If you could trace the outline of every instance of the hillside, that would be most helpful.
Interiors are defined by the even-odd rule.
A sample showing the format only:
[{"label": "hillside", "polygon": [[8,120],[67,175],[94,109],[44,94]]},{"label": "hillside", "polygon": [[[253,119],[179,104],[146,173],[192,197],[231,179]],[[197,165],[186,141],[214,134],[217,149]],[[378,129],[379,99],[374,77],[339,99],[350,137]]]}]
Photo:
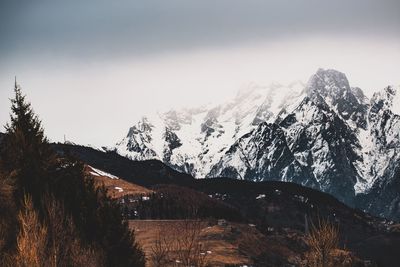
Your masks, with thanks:
[{"label": "hillside", "polygon": [[156,160],[150,160],[142,162],[134,162],[113,152],[102,152],[92,148],[77,145],[61,144],[52,144],[53,148],[60,156],[69,155],[75,156],[89,165],[117,176],[123,178],[128,181],[139,185],[146,186],[163,183],[176,183],[180,184],[188,182],[194,179],[189,175],[178,172]]},{"label": "hillside", "polygon": [[86,164],[85,168],[85,172],[93,178],[96,186],[104,186],[109,196],[114,199],[119,199],[126,195],[134,196],[149,195],[153,191],[146,188],[126,181],[120,178],[92,167]]},{"label": "hillside", "polygon": [[[227,219],[240,224],[254,224],[259,232],[265,236],[274,235],[283,236],[289,240],[286,244],[290,250],[300,244],[292,240],[293,235],[288,232],[295,232],[295,236],[304,237],[306,227],[321,218],[328,218],[339,225],[341,246],[348,248],[361,258],[384,264],[380,266],[395,266],[400,257],[394,248],[400,245],[400,233],[391,230],[395,226],[392,222],[372,216],[347,206],[332,196],[322,192],[295,184],[277,181],[255,182],[225,178],[207,179],[194,179],[171,169],[160,162],[154,161],[134,162],[110,152],[101,152],[87,147],[68,145],[54,145],[61,154],[64,149],[76,157],[89,162],[91,166],[115,175],[114,170],[128,181],[143,185],[153,191],[146,198],[124,206],[126,217],[157,220],[164,219],[203,218]],[[159,168],[155,169],[148,168],[149,163]],[[187,213],[188,207],[197,213]],[[170,207],[174,212],[168,212]]]}]

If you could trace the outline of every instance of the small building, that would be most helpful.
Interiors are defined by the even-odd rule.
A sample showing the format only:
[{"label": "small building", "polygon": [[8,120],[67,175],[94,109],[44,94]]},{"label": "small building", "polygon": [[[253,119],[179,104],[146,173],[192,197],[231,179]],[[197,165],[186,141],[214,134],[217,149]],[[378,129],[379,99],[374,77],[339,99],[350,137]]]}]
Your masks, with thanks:
[{"label": "small building", "polygon": [[218,219],[217,225],[218,224],[219,226],[223,226],[226,227],[227,225],[227,221],[224,219]]}]

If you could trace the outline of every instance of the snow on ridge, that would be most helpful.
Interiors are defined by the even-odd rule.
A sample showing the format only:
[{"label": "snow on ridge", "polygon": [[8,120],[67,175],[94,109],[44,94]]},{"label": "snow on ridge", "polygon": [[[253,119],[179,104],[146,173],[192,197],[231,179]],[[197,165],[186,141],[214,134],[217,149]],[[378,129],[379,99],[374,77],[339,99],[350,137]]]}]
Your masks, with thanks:
[{"label": "snow on ridge", "polygon": [[[361,161],[356,162],[356,168],[358,172],[363,179],[357,182],[355,186],[356,193],[364,192],[370,188],[378,178],[384,176],[392,160],[397,158],[400,151],[400,116],[400,95],[399,86],[389,86],[375,93],[371,99],[370,104],[370,116],[367,129],[359,129],[358,133],[358,138],[361,147],[360,151]],[[395,115],[386,115],[384,120],[382,115],[389,110]]]},{"label": "snow on ridge", "polygon": [[95,168],[89,165],[89,167],[90,167],[92,171],[90,171],[90,175],[91,174],[95,176],[102,176],[107,177],[111,179],[119,179],[118,177],[103,171]]},{"label": "snow on ridge", "polygon": [[388,86],[393,89],[394,93],[394,96],[392,100],[392,104],[391,108],[392,112],[398,115],[400,115],[400,86]]},{"label": "snow on ridge", "polygon": [[[130,134],[116,145],[116,152],[133,160],[158,159],[164,161],[165,157],[169,157],[168,164],[175,166],[190,165],[194,168],[183,170],[197,177],[205,177],[233,143],[239,138],[257,126],[260,121],[274,122],[286,101],[294,101],[303,90],[304,84],[300,82],[294,82],[288,85],[283,85],[276,83],[266,86],[260,86],[253,83],[241,89],[231,101],[214,106],[205,106],[197,108],[170,111],[146,117],[143,121],[132,127],[134,131],[130,130]],[[181,145],[169,151],[165,133],[168,128],[179,138]],[[126,149],[132,142],[138,145],[137,149]],[[141,129],[142,123],[148,124],[148,130]]]},{"label": "snow on ridge", "polygon": [[[349,131],[355,133],[349,138],[355,143],[349,144],[356,155],[352,165],[357,173],[354,188],[356,193],[364,192],[371,187],[378,177],[383,175],[396,150],[390,150],[387,154],[385,148],[381,148],[373,134],[374,130],[371,125],[369,114],[374,100],[384,99],[385,105],[395,114],[400,115],[400,87],[389,86],[369,100],[359,88],[350,86],[345,74],[334,70],[319,69],[310,79],[306,85],[298,82],[287,85],[276,83],[264,87],[253,83],[240,90],[236,96],[226,103],[204,106],[197,108],[174,110],[145,117],[142,121],[132,127],[127,137],[116,145],[116,152],[133,160],[158,159],[179,170],[189,173],[197,178],[208,177],[235,142],[245,135],[251,135],[253,130],[262,122],[279,123],[291,113],[294,121],[291,128],[282,128],[289,148],[292,151],[300,132],[307,126],[307,134],[317,138],[323,124],[322,115],[331,119],[338,117]],[[308,152],[313,154],[313,162],[309,167],[317,182],[331,169],[331,153],[328,142],[317,140],[310,151],[298,151],[292,155],[304,167],[308,166]],[[248,167],[239,154],[233,154],[226,160],[227,165],[219,167],[234,166],[239,179],[243,179],[247,169],[256,166],[256,162],[252,162]],[[392,134],[385,136],[385,141],[396,146],[400,142],[395,133],[400,127],[395,120],[387,131]],[[287,168],[281,170],[282,179],[286,179]],[[384,151],[378,153],[378,149]]]},{"label": "snow on ridge", "polygon": [[397,86],[391,85],[386,87],[382,90],[374,94],[373,99],[376,101],[383,101],[384,104],[386,108],[390,109],[394,114],[400,115],[400,86]]}]

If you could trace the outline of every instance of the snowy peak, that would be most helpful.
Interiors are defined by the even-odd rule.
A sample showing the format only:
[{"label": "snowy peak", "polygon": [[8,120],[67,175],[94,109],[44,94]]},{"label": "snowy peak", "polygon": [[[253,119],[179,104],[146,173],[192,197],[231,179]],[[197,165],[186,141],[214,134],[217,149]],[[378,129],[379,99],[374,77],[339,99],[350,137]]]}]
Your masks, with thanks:
[{"label": "snowy peak", "polygon": [[152,130],[153,126],[150,122],[149,122],[147,117],[143,117],[142,120],[137,123],[137,125],[131,127],[128,132],[127,137],[137,134],[150,134]]},{"label": "snowy peak", "polygon": [[356,136],[351,127],[335,112],[327,105],[317,104],[307,96],[297,108],[282,121],[280,125],[284,130],[288,145],[296,160],[313,175],[317,181],[317,188],[334,195],[341,200],[351,204],[354,193],[354,185],[359,178],[356,172],[353,162],[359,158],[357,152],[359,148],[359,144]]},{"label": "snowy peak", "polygon": [[368,100],[360,88],[352,88],[345,74],[335,70],[329,69],[328,70],[320,69],[310,79],[305,89],[307,95],[314,101],[319,104],[326,104],[351,126],[354,128],[358,128],[367,129],[367,118],[366,116],[369,104],[368,105]]},{"label": "snowy peak", "polygon": [[390,86],[374,94],[370,101],[360,88],[352,87],[344,73],[330,69],[319,69],[309,80],[306,85],[298,82],[287,85],[276,83],[265,86],[251,84],[242,89],[229,101],[221,104],[181,110],[172,110],[149,117],[145,117],[130,129],[128,135],[116,145],[116,150],[119,154],[135,160],[158,159],[177,170],[188,173],[197,178],[205,177],[210,178],[222,176],[258,181],[269,180],[289,181],[312,187],[330,193],[350,205],[354,205],[358,196],[371,190],[384,191],[384,186],[397,179],[396,167],[400,161],[400,91],[398,87]]},{"label": "snowy peak", "polygon": [[382,110],[390,110],[395,114],[400,115],[400,90],[399,86],[389,86],[374,94],[371,100],[371,105],[373,109],[373,112],[377,113]]},{"label": "snowy peak", "polygon": [[147,117],[143,117],[141,121],[140,121],[135,125],[130,128],[126,137],[116,145],[116,151],[121,154],[126,155],[125,151],[129,151],[132,156],[129,158],[140,160],[151,158],[156,156],[156,152],[155,152],[151,143],[154,138],[153,131],[154,126],[150,123]]},{"label": "snowy peak", "polygon": [[322,69],[318,69],[318,70],[315,74],[311,76],[305,89],[308,95],[312,96],[317,93],[326,99],[334,101],[340,98],[350,90],[350,86],[347,78],[345,74],[335,70],[330,69],[326,70]]}]

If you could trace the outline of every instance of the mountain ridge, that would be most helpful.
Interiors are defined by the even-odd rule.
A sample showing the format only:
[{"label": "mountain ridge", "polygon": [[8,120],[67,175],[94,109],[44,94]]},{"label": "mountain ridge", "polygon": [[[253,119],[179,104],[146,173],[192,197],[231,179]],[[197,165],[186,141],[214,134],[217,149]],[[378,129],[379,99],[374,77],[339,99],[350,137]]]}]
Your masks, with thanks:
[{"label": "mountain ridge", "polygon": [[[242,90],[233,101],[210,108],[201,108],[190,111],[171,111],[160,115],[158,119],[144,119],[131,129],[126,137],[116,145],[115,152],[134,160],[158,159],[177,170],[188,173],[197,178],[202,177],[210,178],[222,176],[257,181],[270,180],[291,181],[329,193],[351,206],[359,205],[358,195],[365,194],[386,186],[397,179],[395,165],[399,163],[400,139],[400,112],[397,108],[400,99],[397,87],[389,86],[374,94],[369,100],[360,88],[351,87],[345,74],[331,69],[319,69],[309,80],[306,85],[295,84],[290,87],[274,84],[269,88],[253,86],[246,90]],[[394,213],[381,212],[377,215],[400,218],[398,211]],[[384,205],[398,205],[382,198]],[[363,204],[360,208],[371,209]],[[290,93],[279,93],[279,89]],[[388,210],[397,210],[393,207]]]}]

